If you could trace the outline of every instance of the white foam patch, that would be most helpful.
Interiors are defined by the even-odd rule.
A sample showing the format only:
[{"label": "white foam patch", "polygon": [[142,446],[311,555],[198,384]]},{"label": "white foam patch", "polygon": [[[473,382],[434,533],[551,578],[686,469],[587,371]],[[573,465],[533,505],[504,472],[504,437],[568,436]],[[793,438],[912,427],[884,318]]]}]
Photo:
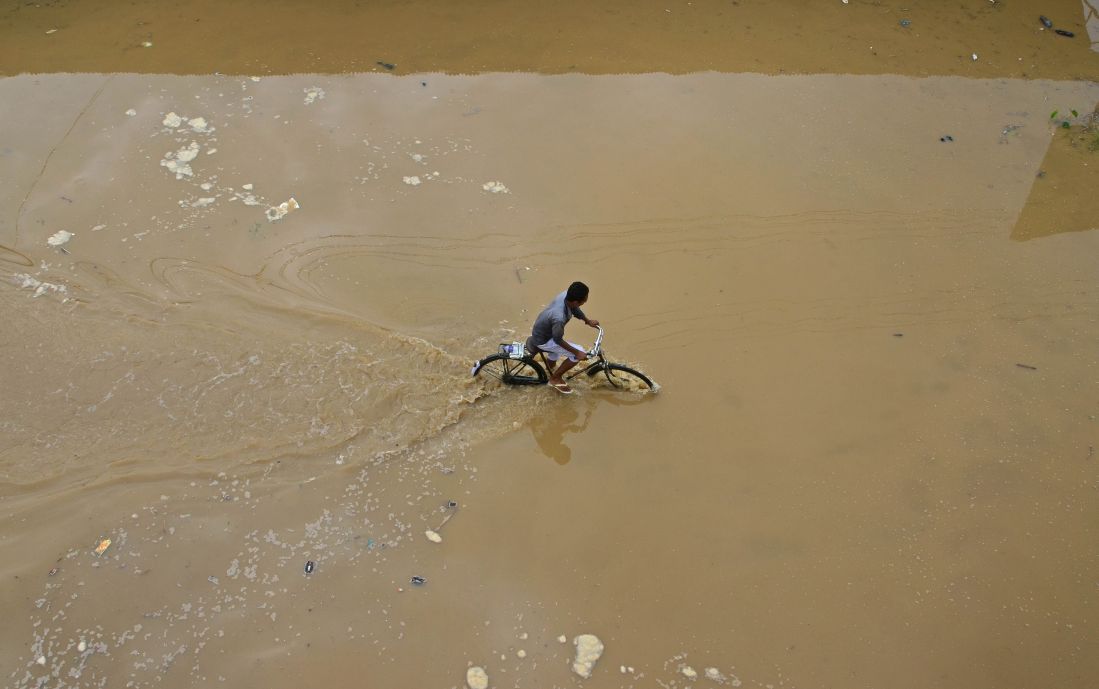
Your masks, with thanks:
[{"label": "white foam patch", "polygon": [[489,681],[487,673],[484,669],[478,666],[468,668],[466,675],[466,683],[470,689],[487,689],[489,685]]},{"label": "white foam patch", "polygon": [[125,113],[127,116],[132,117],[136,116],[137,112],[135,109],[131,108],[132,109],[128,109]]},{"label": "white foam patch", "polygon": [[426,530],[425,533],[425,537],[430,541],[434,543],[441,543],[442,539],[441,535],[436,532],[432,530]]},{"label": "white foam patch", "polygon": [[25,289],[33,290],[33,297],[37,298],[48,292],[55,292],[63,295],[67,294],[67,286],[41,281],[34,277],[28,274],[15,274],[13,277],[15,284],[19,287]]},{"label": "white foam patch", "polygon": [[489,181],[482,185],[483,190],[496,194],[501,193],[507,194],[511,192],[501,181]]},{"label": "white foam patch", "polygon": [[75,234],[65,230],[61,230],[51,235],[47,240],[47,244],[52,247],[59,247],[69,242],[74,235]]},{"label": "white foam patch", "polygon": [[311,87],[302,90],[305,92],[304,105],[311,105],[316,101],[325,98],[325,91],[318,87]]},{"label": "white foam patch", "polygon": [[413,186],[417,186],[421,184],[421,179],[417,176],[403,176],[403,182],[408,185]]},{"label": "white foam patch", "polygon": [[165,117],[162,123],[165,126],[173,128],[177,128],[182,124],[183,120],[181,117],[174,112],[169,112]]},{"label": "white foam patch", "polygon": [[208,133],[212,131],[205,119],[201,117],[188,119],[187,123],[191,128],[194,131],[198,133]]},{"label": "white foam patch", "polygon": [[170,152],[165,155],[165,158],[160,161],[160,165],[167,168],[171,173],[175,174],[177,179],[194,176],[190,163],[198,155],[200,148],[197,142],[191,141],[189,145],[181,148],[175,152]]},{"label": "white foam patch", "polygon": [[584,634],[574,638],[573,642],[576,647],[576,652],[572,667],[573,671],[582,678],[590,678],[594,667],[604,651],[604,645],[598,637],[591,634]]}]

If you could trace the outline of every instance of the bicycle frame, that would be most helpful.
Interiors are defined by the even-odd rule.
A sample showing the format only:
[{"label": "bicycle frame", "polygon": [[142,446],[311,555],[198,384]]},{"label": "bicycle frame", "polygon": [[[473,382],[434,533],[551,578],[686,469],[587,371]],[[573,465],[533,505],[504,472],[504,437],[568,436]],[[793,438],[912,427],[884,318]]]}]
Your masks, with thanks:
[{"label": "bicycle frame", "polygon": [[[596,360],[581,368],[575,369],[565,376],[564,380],[570,380],[581,374],[582,374],[597,366],[604,366],[609,362],[602,349],[602,343],[604,336],[604,329],[598,325],[598,332],[596,340],[592,347],[588,352],[589,356],[597,358]],[[536,353],[542,357],[542,365],[549,371],[549,362],[545,352],[540,351]]]}]

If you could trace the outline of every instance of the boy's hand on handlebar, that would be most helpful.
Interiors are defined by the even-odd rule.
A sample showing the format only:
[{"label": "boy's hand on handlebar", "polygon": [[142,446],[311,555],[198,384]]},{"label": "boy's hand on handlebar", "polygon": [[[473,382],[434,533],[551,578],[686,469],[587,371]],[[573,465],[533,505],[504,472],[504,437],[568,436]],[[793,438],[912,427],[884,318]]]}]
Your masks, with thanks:
[{"label": "boy's hand on handlebar", "polygon": [[588,326],[595,328],[599,327],[600,324],[598,320],[590,319],[586,319],[585,322]]}]

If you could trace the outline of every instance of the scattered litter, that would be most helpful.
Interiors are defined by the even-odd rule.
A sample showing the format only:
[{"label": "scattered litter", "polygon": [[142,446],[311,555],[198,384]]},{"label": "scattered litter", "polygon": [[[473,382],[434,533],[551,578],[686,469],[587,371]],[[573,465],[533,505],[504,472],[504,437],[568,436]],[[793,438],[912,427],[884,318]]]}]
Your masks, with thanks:
[{"label": "scattered litter", "polygon": [[253,190],[254,186],[252,183],[248,183],[241,186],[244,190],[249,191]]},{"label": "scattered litter", "polygon": [[402,181],[406,184],[413,186],[417,186],[421,184],[421,179],[417,176],[404,176]]},{"label": "scattered litter", "polygon": [[211,148],[207,150],[207,155],[211,155],[215,154],[218,150],[217,148]]},{"label": "scattered litter", "polygon": [[911,20],[907,19],[901,19],[899,22],[900,26],[906,28],[910,26],[911,24]]},{"label": "scattered litter", "polygon": [[266,216],[270,222],[274,222],[280,220],[290,212],[300,208],[298,202],[293,197],[275,207],[270,207],[266,212]]},{"label": "scattered litter", "polygon": [[55,33],[57,30],[58,29],[50,29],[45,32],[47,36],[48,35]]},{"label": "scattered litter", "polygon": [[213,584],[215,585],[219,585],[219,578],[213,575],[209,575],[211,576],[208,576],[208,581]]},{"label": "scattered litter", "polygon": [[941,137],[940,136],[940,141],[943,142],[953,142],[954,140],[952,136],[950,135],[945,135]]},{"label": "scattered litter", "polygon": [[565,635],[561,635],[557,637],[557,641],[562,644],[563,644],[567,642],[567,638]]},{"label": "scattered litter", "polygon": [[976,61],[978,60],[978,56],[976,53],[972,53],[971,57],[972,61]]},{"label": "scattered litter", "polygon": [[304,105],[312,105],[316,100],[325,98],[325,91],[318,87],[311,87],[302,90],[305,92]]},{"label": "scattered litter", "polygon": [[1037,370],[1037,367],[1021,363],[1016,363],[1016,366],[1027,370]]},{"label": "scattered litter", "polygon": [[484,669],[478,666],[473,666],[468,669],[466,675],[466,683],[470,689],[486,689],[489,685],[488,675]]},{"label": "scattered litter", "polygon": [[573,642],[576,647],[576,653],[572,668],[575,673],[581,677],[586,679],[591,677],[592,670],[604,651],[604,645],[597,636],[590,634],[583,634],[575,638]]},{"label": "scattered litter", "polygon": [[57,567],[56,567],[49,569],[48,576],[52,577],[56,575],[59,571]]},{"label": "scattered litter", "polygon": [[1055,29],[1054,32],[1059,35],[1071,38],[1075,35],[1073,32],[1061,29]]},{"label": "scattered litter", "polygon": [[65,230],[60,230],[47,239],[47,244],[52,247],[60,247],[68,242],[75,234]]},{"label": "scattered litter", "polygon": [[152,47],[153,43],[149,41],[143,41],[141,45],[146,48]]},{"label": "scattered litter", "polygon": [[496,181],[489,181],[482,185],[483,189],[492,193],[510,193],[510,191],[502,182]]},{"label": "scattered litter", "polygon": [[442,539],[441,535],[436,532],[432,530],[428,530],[424,532],[428,540],[434,543],[441,543]]},{"label": "scattered litter", "polygon": [[78,652],[83,652],[87,649],[87,645],[85,641],[81,640],[78,645],[77,648]]},{"label": "scattered litter", "polygon": [[1052,22],[1048,18],[1044,16],[1039,16],[1039,20],[1045,28],[1052,28],[1053,26]]},{"label": "scattered litter", "polygon": [[110,546],[112,542],[110,538],[105,538],[99,542],[93,552],[97,555],[102,555]]},{"label": "scattered litter", "polygon": [[413,585],[420,586],[424,585],[426,582],[426,578],[419,576],[412,576],[410,581]]},{"label": "scattered litter", "polygon": [[390,71],[395,69],[396,65],[392,63],[388,63],[383,61],[377,61],[376,64]]},{"label": "scattered litter", "polygon": [[258,82],[262,79],[260,77],[256,76],[251,76],[250,79],[253,82]]},{"label": "scattered litter", "polygon": [[183,120],[181,117],[174,112],[169,112],[165,117],[162,123],[165,126],[174,128],[178,127],[182,124]]},{"label": "scattered litter", "polygon": [[314,561],[309,560],[311,561],[307,561],[304,567],[304,573],[309,576],[315,569],[315,565]]},{"label": "scattered litter", "polygon": [[527,655],[526,651],[522,649],[520,649],[516,652],[516,656],[521,659],[524,659]]},{"label": "scattered litter", "polygon": [[136,116],[137,112],[135,109],[131,108],[132,109],[128,109],[125,113],[126,115],[132,117]]}]

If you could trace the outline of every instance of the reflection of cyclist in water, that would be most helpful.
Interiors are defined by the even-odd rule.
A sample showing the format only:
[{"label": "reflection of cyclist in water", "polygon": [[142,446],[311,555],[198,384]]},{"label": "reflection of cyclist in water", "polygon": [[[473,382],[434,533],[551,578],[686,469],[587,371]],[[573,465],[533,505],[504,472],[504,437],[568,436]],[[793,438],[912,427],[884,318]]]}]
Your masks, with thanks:
[{"label": "reflection of cyclist in water", "polygon": [[[589,289],[583,282],[573,282],[566,291],[558,294],[550,304],[539,314],[532,328],[532,335],[527,341],[527,348],[532,355],[542,352],[549,360],[549,384],[562,393],[570,394],[573,390],[561,377],[579,362],[588,358],[586,351],[581,347],[564,339],[564,326],[575,315],[591,327],[598,327],[598,321],[587,318],[580,308],[587,301]],[[559,366],[555,363],[562,357],[567,358]]]},{"label": "reflection of cyclist in water", "polygon": [[585,431],[591,419],[594,402],[588,402],[584,411],[584,419],[580,421],[576,405],[568,403],[557,409],[545,411],[532,419],[530,427],[533,436],[541,452],[562,466],[571,460],[572,450],[565,442],[565,434],[570,433],[577,433]]}]

